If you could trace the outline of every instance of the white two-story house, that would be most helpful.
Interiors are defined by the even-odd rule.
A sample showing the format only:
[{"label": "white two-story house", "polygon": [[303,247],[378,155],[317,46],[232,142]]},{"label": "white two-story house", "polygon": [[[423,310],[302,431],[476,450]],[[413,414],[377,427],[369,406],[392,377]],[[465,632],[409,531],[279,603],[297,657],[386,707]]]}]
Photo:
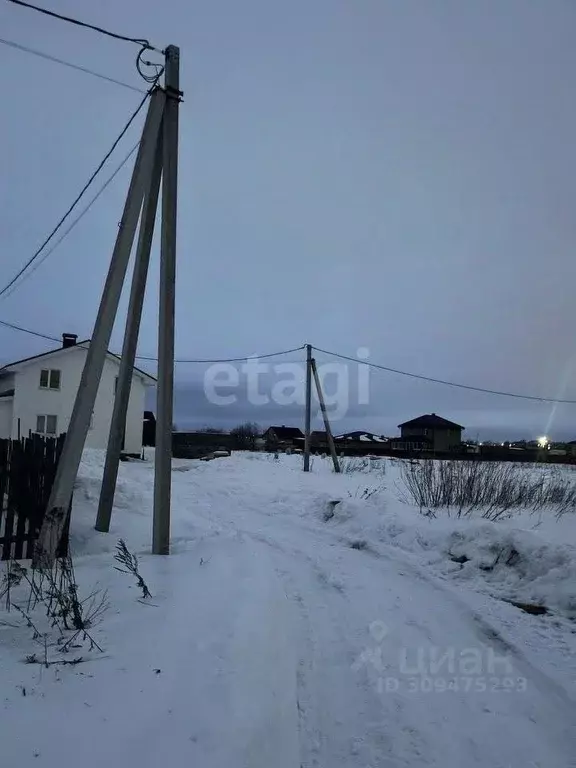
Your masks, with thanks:
[{"label": "white two-story house", "polygon": [[[0,368],[0,438],[15,438],[33,433],[55,436],[67,431],[90,341],[77,342],[75,334],[63,334],[62,346],[49,352],[13,362]],[[106,448],[111,421],[120,360],[118,356],[108,352],[106,358],[86,443],[87,448]],[[123,451],[129,454],[140,454],[142,447],[142,432],[146,388],[155,385],[156,379],[145,372],[135,368],[133,376],[126,421]]]}]

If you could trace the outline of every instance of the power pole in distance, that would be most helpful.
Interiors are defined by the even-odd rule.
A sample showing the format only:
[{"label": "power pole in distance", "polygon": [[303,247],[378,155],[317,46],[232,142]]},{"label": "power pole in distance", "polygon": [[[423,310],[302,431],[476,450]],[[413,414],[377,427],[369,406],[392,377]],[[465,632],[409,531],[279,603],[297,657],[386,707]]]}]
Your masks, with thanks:
[{"label": "power pole in distance", "polygon": [[310,344],[306,344],[306,387],[305,420],[305,438],[304,457],[303,472],[310,472],[310,443],[311,421],[311,413],[312,367],[311,363],[312,359],[312,348]]}]

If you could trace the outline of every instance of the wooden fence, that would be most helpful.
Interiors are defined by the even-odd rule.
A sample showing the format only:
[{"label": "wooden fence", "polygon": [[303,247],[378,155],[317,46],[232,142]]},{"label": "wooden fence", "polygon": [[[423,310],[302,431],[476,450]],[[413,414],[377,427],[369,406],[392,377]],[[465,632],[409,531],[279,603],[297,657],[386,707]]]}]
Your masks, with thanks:
[{"label": "wooden fence", "polygon": [[[20,440],[0,439],[0,560],[17,559],[28,559],[32,557],[34,544],[41,528],[62,449],[65,435],[55,438],[44,438],[38,434]],[[69,513],[64,532],[57,555],[61,557],[67,553],[68,542]]]}]

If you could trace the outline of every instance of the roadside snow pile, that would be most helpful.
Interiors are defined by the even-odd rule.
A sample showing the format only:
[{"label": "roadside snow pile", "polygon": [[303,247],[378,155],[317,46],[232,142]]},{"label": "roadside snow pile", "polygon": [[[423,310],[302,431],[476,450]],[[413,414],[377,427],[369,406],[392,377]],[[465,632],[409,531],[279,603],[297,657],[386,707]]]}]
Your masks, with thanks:
[{"label": "roadside snow pile", "polygon": [[529,531],[514,527],[515,519],[493,522],[473,519],[427,518],[411,507],[399,504],[385,504],[386,495],[365,501],[357,498],[341,499],[316,499],[312,505],[314,517],[337,530],[350,541],[365,540],[369,549],[390,546],[411,553],[419,563],[442,575],[504,600],[537,605],[562,612],[571,617],[576,616],[576,546],[548,541],[536,531]]},{"label": "roadside snow pile", "polygon": [[475,580],[479,577],[496,589],[500,597],[519,602],[540,605],[561,610],[572,616],[576,616],[576,548],[569,545],[548,544],[533,533],[501,527],[497,523],[472,525],[452,532],[446,542],[448,555],[454,560],[460,560],[461,568],[455,573],[459,578]]}]

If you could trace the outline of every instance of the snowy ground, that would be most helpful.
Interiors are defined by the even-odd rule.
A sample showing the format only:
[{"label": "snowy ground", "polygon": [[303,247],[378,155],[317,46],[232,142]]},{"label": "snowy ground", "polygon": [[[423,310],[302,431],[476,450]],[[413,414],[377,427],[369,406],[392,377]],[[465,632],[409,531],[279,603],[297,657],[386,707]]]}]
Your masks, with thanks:
[{"label": "snowy ground", "polygon": [[[311,475],[301,473],[301,458],[243,454],[211,462],[174,461],[172,557],[150,557],[153,462],[122,464],[111,534],[96,534],[93,526],[104,457],[94,452],[86,454],[75,496],[72,538],[78,580],[84,592],[108,587],[111,607],[93,633],[104,652],[78,650],[88,661],[73,667],[25,665],[22,659],[39,648],[15,614],[0,612],[1,765],[98,768],[123,762],[143,768],[161,765],[198,765],[204,768],[473,768],[568,768],[576,763],[576,518],[520,514],[496,524],[480,520],[428,519],[398,500],[399,469],[394,461],[375,462],[370,472],[333,475],[328,462],[315,458]],[[113,550],[120,535],[138,556],[153,597],[143,602],[131,578],[114,570]],[[544,603],[551,611],[545,616],[527,615],[509,601]],[[460,565],[451,558],[463,555],[470,559]]]}]

